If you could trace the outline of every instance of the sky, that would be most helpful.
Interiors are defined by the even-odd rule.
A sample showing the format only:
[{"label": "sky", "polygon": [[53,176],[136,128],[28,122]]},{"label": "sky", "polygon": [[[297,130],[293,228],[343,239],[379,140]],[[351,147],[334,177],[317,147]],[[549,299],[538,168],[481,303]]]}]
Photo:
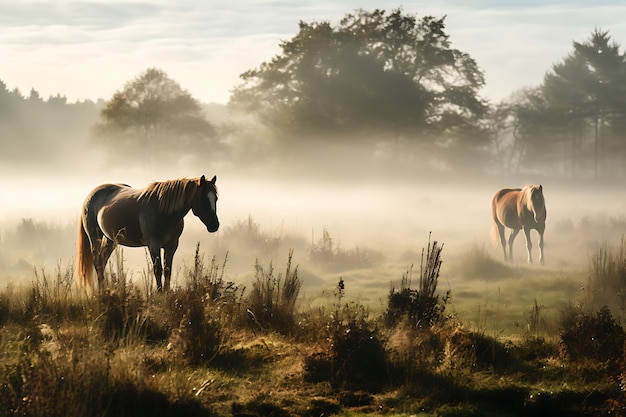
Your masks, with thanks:
[{"label": "sky", "polygon": [[564,2],[529,0],[487,0],[475,1],[459,0],[397,1],[389,0],[230,0],[226,2],[177,0],[129,1],[115,0],[0,0],[0,79],[10,89],[18,88],[24,96],[34,89],[44,98],[59,94],[71,101],[109,99],[129,82],[150,67],[160,68],[198,100],[207,103],[227,103],[232,90],[239,82],[239,75],[280,53],[279,42],[291,39],[298,32],[298,22],[330,21],[334,25],[346,14],[360,8],[371,11],[377,8],[389,11],[401,7],[405,13],[446,18],[446,29],[453,47],[471,55],[485,72],[486,85],[480,94],[495,103],[518,89],[540,85],[544,74],[572,50],[572,41],[586,41],[595,29],[607,30],[618,44],[626,43],[626,1],[576,1]]}]

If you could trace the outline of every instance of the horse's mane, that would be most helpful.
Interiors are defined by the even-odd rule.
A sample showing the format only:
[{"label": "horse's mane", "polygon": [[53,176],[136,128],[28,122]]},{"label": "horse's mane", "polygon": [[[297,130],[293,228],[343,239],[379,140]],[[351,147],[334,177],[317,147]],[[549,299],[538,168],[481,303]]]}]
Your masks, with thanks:
[{"label": "horse's mane", "polygon": [[530,198],[533,191],[534,190],[539,188],[539,186],[531,184],[527,184],[521,189],[521,193],[523,193],[525,197]]},{"label": "horse's mane", "polygon": [[141,193],[139,197],[139,201],[144,202],[158,202],[158,207],[160,211],[166,214],[170,214],[181,209],[189,208],[199,188],[200,182],[200,178],[183,178],[181,179],[169,180],[161,182],[154,182],[148,185]]}]

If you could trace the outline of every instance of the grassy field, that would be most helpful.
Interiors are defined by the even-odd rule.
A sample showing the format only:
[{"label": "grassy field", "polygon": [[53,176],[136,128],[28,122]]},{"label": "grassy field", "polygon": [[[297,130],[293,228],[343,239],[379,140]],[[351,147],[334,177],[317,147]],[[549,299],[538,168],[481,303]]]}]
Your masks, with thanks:
[{"label": "grassy field", "polygon": [[[145,250],[119,250],[109,264],[107,288],[92,295],[76,284],[72,257],[76,231],[74,213],[67,224],[24,217],[0,228],[0,415],[57,416],[313,416],[344,415],[439,416],[624,415],[626,379],[624,359],[624,297],[626,285],[623,197],[596,189],[580,194],[560,184],[545,184],[549,210],[545,266],[526,264],[522,236],[515,244],[515,262],[502,263],[500,251],[488,243],[490,221],[488,206],[495,185],[443,188],[436,184],[402,185],[368,183],[360,187],[316,187],[295,183],[268,190],[264,184],[230,183],[225,178],[220,209],[221,231],[210,236],[191,219],[187,224],[175,262],[172,293],[156,294]],[[432,259],[432,246],[443,249]],[[76,199],[66,198],[78,207],[82,194]]]},{"label": "grassy field", "polygon": [[[469,245],[448,255],[441,243],[427,241],[422,249],[391,256],[368,248],[344,249],[333,243],[333,237],[326,229],[312,245],[278,233],[266,233],[251,218],[230,229],[224,239],[237,240],[238,254],[216,245],[208,256],[201,248],[177,270],[177,287],[169,294],[156,293],[147,266],[142,270],[129,269],[124,252],[118,252],[109,265],[107,288],[90,295],[74,282],[73,264],[58,263],[55,270],[35,269],[27,284],[8,284],[0,293],[0,414],[39,416],[174,416],[295,416],[438,415],[442,416],[593,415],[623,415],[626,405],[621,296],[626,281],[624,243],[602,244],[579,266],[545,268],[500,262],[481,246]],[[287,246],[309,253],[302,266]]]}]

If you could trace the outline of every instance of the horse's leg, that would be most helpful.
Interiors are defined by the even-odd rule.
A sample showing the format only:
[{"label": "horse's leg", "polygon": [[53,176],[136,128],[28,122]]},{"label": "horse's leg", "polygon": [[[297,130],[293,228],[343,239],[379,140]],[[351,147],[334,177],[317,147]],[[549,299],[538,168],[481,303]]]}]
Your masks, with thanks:
[{"label": "horse's leg", "polygon": [[509,260],[513,262],[513,244],[516,237],[520,231],[520,229],[512,229],[511,234],[510,234],[508,243],[509,249]]},{"label": "horse's leg", "polygon": [[528,263],[532,263],[532,252],[531,254],[532,248],[532,244],[530,234],[531,229],[527,227],[523,227],[525,237],[526,241],[526,245],[528,257]]},{"label": "horse's leg", "polygon": [[505,233],[505,229],[504,225],[498,223],[496,224],[497,228],[499,237],[503,252],[504,258],[505,263],[507,259],[506,242]]},{"label": "horse's leg", "polygon": [[160,253],[161,251],[159,245],[152,244],[148,246],[152,261],[153,265],[153,270],[155,277],[158,292],[162,292],[162,274],[163,270]]},{"label": "horse's leg", "polygon": [[178,239],[172,243],[164,247],[164,290],[169,292],[170,287],[170,283],[172,271],[173,258],[178,246]]},{"label": "horse's leg", "polygon": [[104,289],[104,276],[106,268],[107,263],[112,253],[116,246],[116,243],[107,238],[106,236],[102,235],[100,242],[100,246],[98,249],[97,256],[94,263],[98,279],[99,290]]},{"label": "horse's leg", "polygon": [[544,262],[544,236],[545,224],[544,226],[537,229],[537,230],[539,234],[539,240],[540,258],[540,262],[543,266]]}]

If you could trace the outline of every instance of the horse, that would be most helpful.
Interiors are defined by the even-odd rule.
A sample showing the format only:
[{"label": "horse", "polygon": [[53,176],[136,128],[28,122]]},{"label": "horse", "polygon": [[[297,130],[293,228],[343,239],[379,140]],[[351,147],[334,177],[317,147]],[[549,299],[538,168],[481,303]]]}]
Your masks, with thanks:
[{"label": "horse", "polygon": [[[497,191],[492,200],[493,236],[495,243],[500,243],[503,249],[505,261],[513,259],[512,250],[514,240],[520,230],[524,231],[528,256],[528,263],[532,263],[532,244],[529,232],[533,229],[537,230],[539,237],[540,261],[544,265],[544,233],[547,214],[542,185],[527,185],[523,188],[508,188]],[[509,252],[507,256],[505,233],[505,227],[512,229],[508,242]]]},{"label": "horse", "polygon": [[[136,189],[124,184],[102,184],[91,191],[84,200],[78,226],[77,249],[77,263],[78,277],[82,284],[93,289],[93,269],[96,271],[99,289],[102,289],[106,264],[116,246],[121,245],[131,247],[148,247],[152,262],[157,291],[169,290],[173,258],[178,246],[184,225],[183,219],[190,210],[202,221],[210,233],[218,231],[219,225],[216,208],[218,197],[215,175],[210,181],[203,176],[199,178],[186,178],[152,183],[142,189]],[[163,266],[161,259],[161,249],[163,249]],[[166,280],[162,286],[162,274]]]}]

